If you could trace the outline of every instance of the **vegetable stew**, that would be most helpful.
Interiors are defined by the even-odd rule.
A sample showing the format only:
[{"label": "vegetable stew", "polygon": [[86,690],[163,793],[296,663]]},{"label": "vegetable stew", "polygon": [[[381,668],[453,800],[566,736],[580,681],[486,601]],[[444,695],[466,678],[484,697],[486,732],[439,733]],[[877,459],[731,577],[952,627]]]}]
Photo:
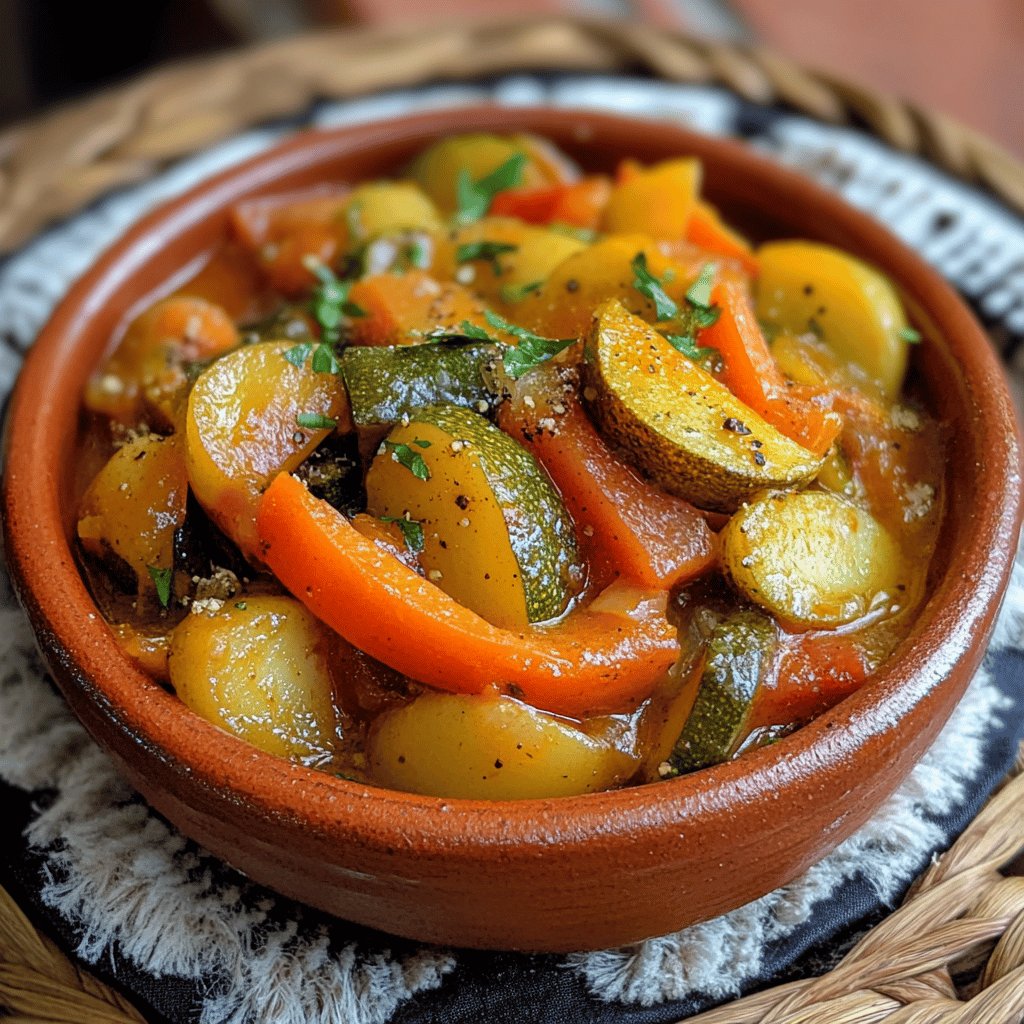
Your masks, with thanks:
[{"label": "vegetable stew", "polygon": [[86,388],[77,535],[83,575],[126,653],[203,718],[268,752],[357,781],[437,796],[500,799],[569,795],[659,780],[706,767],[777,740],[854,692],[887,660],[923,604],[943,513],[944,434],[907,378],[909,349],[920,340],[889,280],[850,254],[804,239],[751,244],[702,197],[702,165],[686,156],[646,167],[625,160],[612,176],[586,172],[540,137],[469,134],[437,141],[394,178],[249,200],[231,210],[229,235],[188,280],[131,319]]}]

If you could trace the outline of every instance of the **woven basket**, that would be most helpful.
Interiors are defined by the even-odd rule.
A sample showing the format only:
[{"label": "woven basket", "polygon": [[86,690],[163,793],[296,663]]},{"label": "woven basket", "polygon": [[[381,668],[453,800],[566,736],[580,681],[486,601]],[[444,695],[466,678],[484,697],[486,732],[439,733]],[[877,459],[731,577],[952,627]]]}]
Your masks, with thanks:
[{"label": "woven basket", "polygon": [[[1011,208],[1024,212],[1024,168],[992,142],[940,115],[800,67],[768,52],[706,42],[626,23],[548,18],[429,29],[378,29],[322,33],[159,70],[122,87],[82,100],[0,134],[0,251],[10,251],[56,218],[70,214],[110,189],[149,178],[169,163],[254,124],[301,111],[316,99],[343,97],[430,81],[527,70],[642,71],[667,80],[719,84],[756,103],[782,103],[822,121],[858,124],[897,149],[921,154],[950,173],[989,190]],[[903,906],[871,931],[834,970],[822,977],[790,982],[690,1019],[698,1024],[1004,1024],[1024,1020],[1024,880],[1006,867],[1024,852],[1024,759],[1018,758],[1016,770],[952,848],[918,880]],[[145,1020],[123,996],[76,968],[34,928],[7,893],[0,889],[0,1014],[21,1022],[123,1024]]]}]

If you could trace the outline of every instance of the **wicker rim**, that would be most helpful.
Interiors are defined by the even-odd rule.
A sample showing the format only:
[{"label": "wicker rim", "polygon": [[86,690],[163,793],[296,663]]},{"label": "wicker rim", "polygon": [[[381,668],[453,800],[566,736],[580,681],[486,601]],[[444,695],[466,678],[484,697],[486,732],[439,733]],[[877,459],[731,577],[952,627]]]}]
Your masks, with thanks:
[{"label": "wicker rim", "polygon": [[718,84],[758,104],[781,103],[821,121],[859,125],[901,151],[920,154],[951,174],[989,189],[1015,211],[1024,211],[1024,166],[989,139],[947,117],[825,73],[807,70],[783,57],[760,48],[697,40],[673,31],[616,21],[569,18],[529,17],[433,27],[417,25],[322,32],[162,68],[126,84],[54,110],[0,133],[0,252],[12,250],[56,218],[70,214],[109,190],[148,178],[170,162],[257,123],[300,112],[317,99],[350,97],[380,89],[415,85],[440,78],[466,79],[503,72],[551,69],[603,72],[641,71],[668,81]]},{"label": "wicker rim", "polygon": [[[959,178],[986,187],[1015,211],[1024,211],[1024,166],[988,139],[946,117],[824,73],[812,72],[765,50],[694,40],[683,35],[637,25],[567,18],[519,19],[472,25],[349,30],[311,35],[162,69],[0,133],[0,251],[10,251],[56,218],[68,215],[109,190],[148,178],[173,161],[257,123],[301,111],[316,99],[349,97],[379,89],[414,85],[439,77],[465,79],[493,73],[544,69],[645,72],[669,81],[719,84],[756,103],[783,103],[818,120],[859,125],[900,151],[917,153]],[[781,985],[691,1019],[698,1024],[804,1024],[825,1019],[835,1024],[961,1024],[1018,1020],[1024,1015],[1024,881],[1003,869],[1024,851],[1024,747],[1011,780],[987,805],[954,846],[919,879],[904,905],[870,932],[829,975]],[[78,969],[33,927],[8,894],[0,888],[0,1008],[15,1019],[126,1024],[145,1020],[124,997]]]}]

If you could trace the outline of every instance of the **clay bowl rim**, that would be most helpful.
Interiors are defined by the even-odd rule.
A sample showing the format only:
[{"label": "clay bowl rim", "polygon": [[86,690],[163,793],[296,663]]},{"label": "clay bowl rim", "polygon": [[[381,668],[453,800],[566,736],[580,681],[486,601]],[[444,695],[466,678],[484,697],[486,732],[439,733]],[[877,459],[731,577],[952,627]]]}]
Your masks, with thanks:
[{"label": "clay bowl rim", "polygon": [[[204,181],[149,213],[125,232],[70,289],[30,351],[11,400],[5,431],[4,534],[11,573],[41,644],[74,678],[105,717],[114,719],[149,754],[275,820],[290,819],[336,834],[350,834],[379,849],[405,842],[414,828],[417,854],[471,862],[481,847],[576,846],[595,836],[631,839],[711,815],[728,821],[729,807],[827,765],[859,756],[872,736],[922,701],[960,661],[979,662],[1010,572],[1021,513],[1021,455],[1015,417],[1000,365],[975,318],[941,277],[883,227],[814,183],[734,142],[705,136],[668,123],[567,109],[485,106],[454,108],[337,129],[305,131]],[[76,568],[62,523],[57,476],[46,455],[73,433],[75,418],[54,409],[68,371],[56,359],[79,318],[87,323],[113,291],[152,257],[158,238],[184,230],[246,194],[257,192],[300,164],[370,149],[401,140],[489,126],[505,130],[566,131],[616,137],[655,132],[679,154],[715,151],[766,189],[774,203],[809,203],[854,242],[854,250],[888,251],[883,267],[935,322],[943,324],[943,351],[953,351],[973,403],[966,411],[987,461],[975,473],[982,506],[970,546],[954,551],[936,591],[880,675],[843,703],[773,747],[753,751],[738,760],[669,781],[579,796],[513,801],[490,801],[420,796],[348,781],[265,754],[202,720],[138,669],[116,645]]]}]

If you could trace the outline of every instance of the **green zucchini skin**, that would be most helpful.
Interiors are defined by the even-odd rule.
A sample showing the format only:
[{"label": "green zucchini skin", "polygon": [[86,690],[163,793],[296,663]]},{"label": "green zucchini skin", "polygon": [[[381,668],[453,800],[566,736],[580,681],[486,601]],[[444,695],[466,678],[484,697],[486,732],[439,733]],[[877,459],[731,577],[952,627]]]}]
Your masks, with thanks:
[{"label": "green zucchini skin", "polygon": [[701,680],[694,706],[669,759],[671,766],[679,773],[689,772],[727,760],[742,740],[759,684],[774,658],[777,644],[775,627],[769,618],[757,611],[744,610],[733,613],[714,628],[708,641]]},{"label": "green zucchini skin", "polygon": [[448,404],[438,404],[410,413],[411,422],[429,423],[456,439],[469,442],[504,518],[512,551],[520,568],[529,622],[550,621],[561,615],[580,588],[584,574],[574,524],[560,496],[541,465],[532,454],[478,413]]},{"label": "green zucchini skin", "polygon": [[496,398],[491,376],[500,358],[499,347],[488,343],[440,343],[403,346],[352,346],[343,352],[340,359],[341,374],[348,390],[353,420],[358,429],[393,425],[417,408],[440,403],[471,409],[477,412],[491,409]]}]

